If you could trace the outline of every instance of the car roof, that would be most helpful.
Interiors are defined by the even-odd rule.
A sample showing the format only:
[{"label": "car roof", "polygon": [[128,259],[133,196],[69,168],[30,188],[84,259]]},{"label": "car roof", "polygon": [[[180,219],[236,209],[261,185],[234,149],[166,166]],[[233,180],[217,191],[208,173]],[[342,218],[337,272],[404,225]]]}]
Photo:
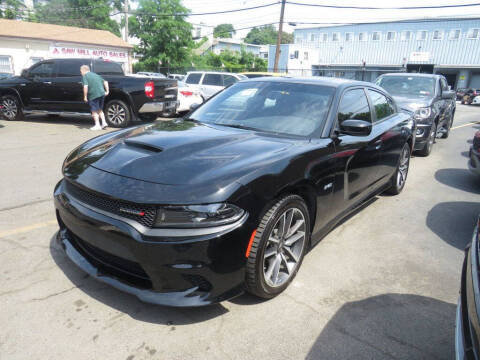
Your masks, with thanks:
[{"label": "car roof", "polygon": [[374,84],[369,82],[360,81],[347,79],[330,77],[298,77],[280,76],[278,77],[264,77],[252,78],[241,81],[244,82],[266,81],[277,82],[283,82],[300,83],[320,85],[328,86],[337,88],[341,88],[355,86],[366,86],[379,89],[385,91],[381,88],[380,88]]},{"label": "car roof", "polygon": [[399,76],[418,77],[430,77],[439,78],[444,76],[437,74],[415,73],[412,73],[402,72],[400,73],[386,73],[379,76],[379,77],[390,76]]}]

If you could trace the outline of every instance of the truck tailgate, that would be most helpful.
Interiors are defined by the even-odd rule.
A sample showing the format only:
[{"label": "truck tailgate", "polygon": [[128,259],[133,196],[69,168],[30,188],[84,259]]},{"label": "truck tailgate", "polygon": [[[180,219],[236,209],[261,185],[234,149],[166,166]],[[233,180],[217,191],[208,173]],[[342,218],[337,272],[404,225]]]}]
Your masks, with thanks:
[{"label": "truck tailgate", "polygon": [[153,80],[155,89],[154,96],[155,101],[167,102],[176,101],[177,99],[177,95],[178,89],[177,80],[169,79],[160,79],[156,80]]}]

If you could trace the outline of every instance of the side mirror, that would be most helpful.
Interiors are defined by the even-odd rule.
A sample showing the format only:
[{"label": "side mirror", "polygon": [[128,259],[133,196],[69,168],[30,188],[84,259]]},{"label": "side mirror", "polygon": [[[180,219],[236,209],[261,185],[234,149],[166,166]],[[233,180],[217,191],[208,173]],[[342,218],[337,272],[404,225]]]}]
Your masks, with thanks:
[{"label": "side mirror", "polygon": [[443,91],[442,94],[442,99],[453,99],[455,96],[455,92],[451,90],[447,90],[449,91]]},{"label": "side mirror", "polygon": [[23,69],[21,73],[21,77],[26,78],[28,78],[28,71],[27,69]]},{"label": "side mirror", "polygon": [[340,125],[340,133],[355,136],[365,136],[370,134],[372,127],[372,123],[362,120],[353,119],[349,119],[343,121]]},{"label": "side mirror", "polygon": [[191,110],[189,111],[192,111],[199,107],[201,104],[197,103],[193,103],[194,104],[191,104],[189,109]]}]

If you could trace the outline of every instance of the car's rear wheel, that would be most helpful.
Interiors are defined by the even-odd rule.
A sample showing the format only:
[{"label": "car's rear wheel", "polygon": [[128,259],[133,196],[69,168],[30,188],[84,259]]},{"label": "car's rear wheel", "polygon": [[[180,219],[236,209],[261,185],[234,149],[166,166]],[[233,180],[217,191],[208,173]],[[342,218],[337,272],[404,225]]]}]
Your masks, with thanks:
[{"label": "car's rear wheel", "polygon": [[0,103],[3,108],[1,111],[6,120],[12,121],[15,120],[23,120],[23,115],[22,108],[19,101],[17,97],[13,95],[5,95],[0,98]]},{"label": "car's rear wheel", "polygon": [[403,189],[405,185],[407,178],[409,169],[410,157],[411,153],[410,148],[410,144],[406,143],[403,148],[400,156],[396,171],[392,177],[391,182],[391,186],[386,192],[392,195],[398,195]]},{"label": "car's rear wheel", "polygon": [[280,199],[265,213],[255,234],[247,262],[246,275],[246,287],[249,292],[262,298],[272,298],[285,290],[294,278],[301,264],[310,239],[310,222],[308,209],[303,199],[296,195],[289,195]]},{"label": "car's rear wheel", "polygon": [[436,139],[437,131],[437,124],[433,123],[431,127],[429,136],[424,146],[421,150],[418,150],[418,154],[422,156],[426,156],[430,155],[431,152]]},{"label": "car's rear wheel", "polygon": [[128,126],[131,120],[131,114],[129,106],[124,102],[120,100],[111,100],[106,104],[105,109],[105,114],[106,120],[110,127],[123,128]]}]

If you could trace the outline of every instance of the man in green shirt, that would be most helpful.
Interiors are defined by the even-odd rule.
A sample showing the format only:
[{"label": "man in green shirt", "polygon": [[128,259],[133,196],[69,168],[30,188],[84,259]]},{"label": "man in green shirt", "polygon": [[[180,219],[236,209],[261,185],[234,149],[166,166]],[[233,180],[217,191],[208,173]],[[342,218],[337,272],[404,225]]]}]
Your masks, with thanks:
[{"label": "man in green shirt", "polygon": [[[90,107],[93,118],[95,122],[95,126],[90,129],[93,130],[102,130],[108,126],[106,122],[103,110],[105,96],[109,95],[109,86],[107,81],[97,74],[90,71],[89,65],[81,65],[80,70],[82,77],[84,101],[88,103]],[[101,120],[101,126],[99,122],[99,117]]]}]

